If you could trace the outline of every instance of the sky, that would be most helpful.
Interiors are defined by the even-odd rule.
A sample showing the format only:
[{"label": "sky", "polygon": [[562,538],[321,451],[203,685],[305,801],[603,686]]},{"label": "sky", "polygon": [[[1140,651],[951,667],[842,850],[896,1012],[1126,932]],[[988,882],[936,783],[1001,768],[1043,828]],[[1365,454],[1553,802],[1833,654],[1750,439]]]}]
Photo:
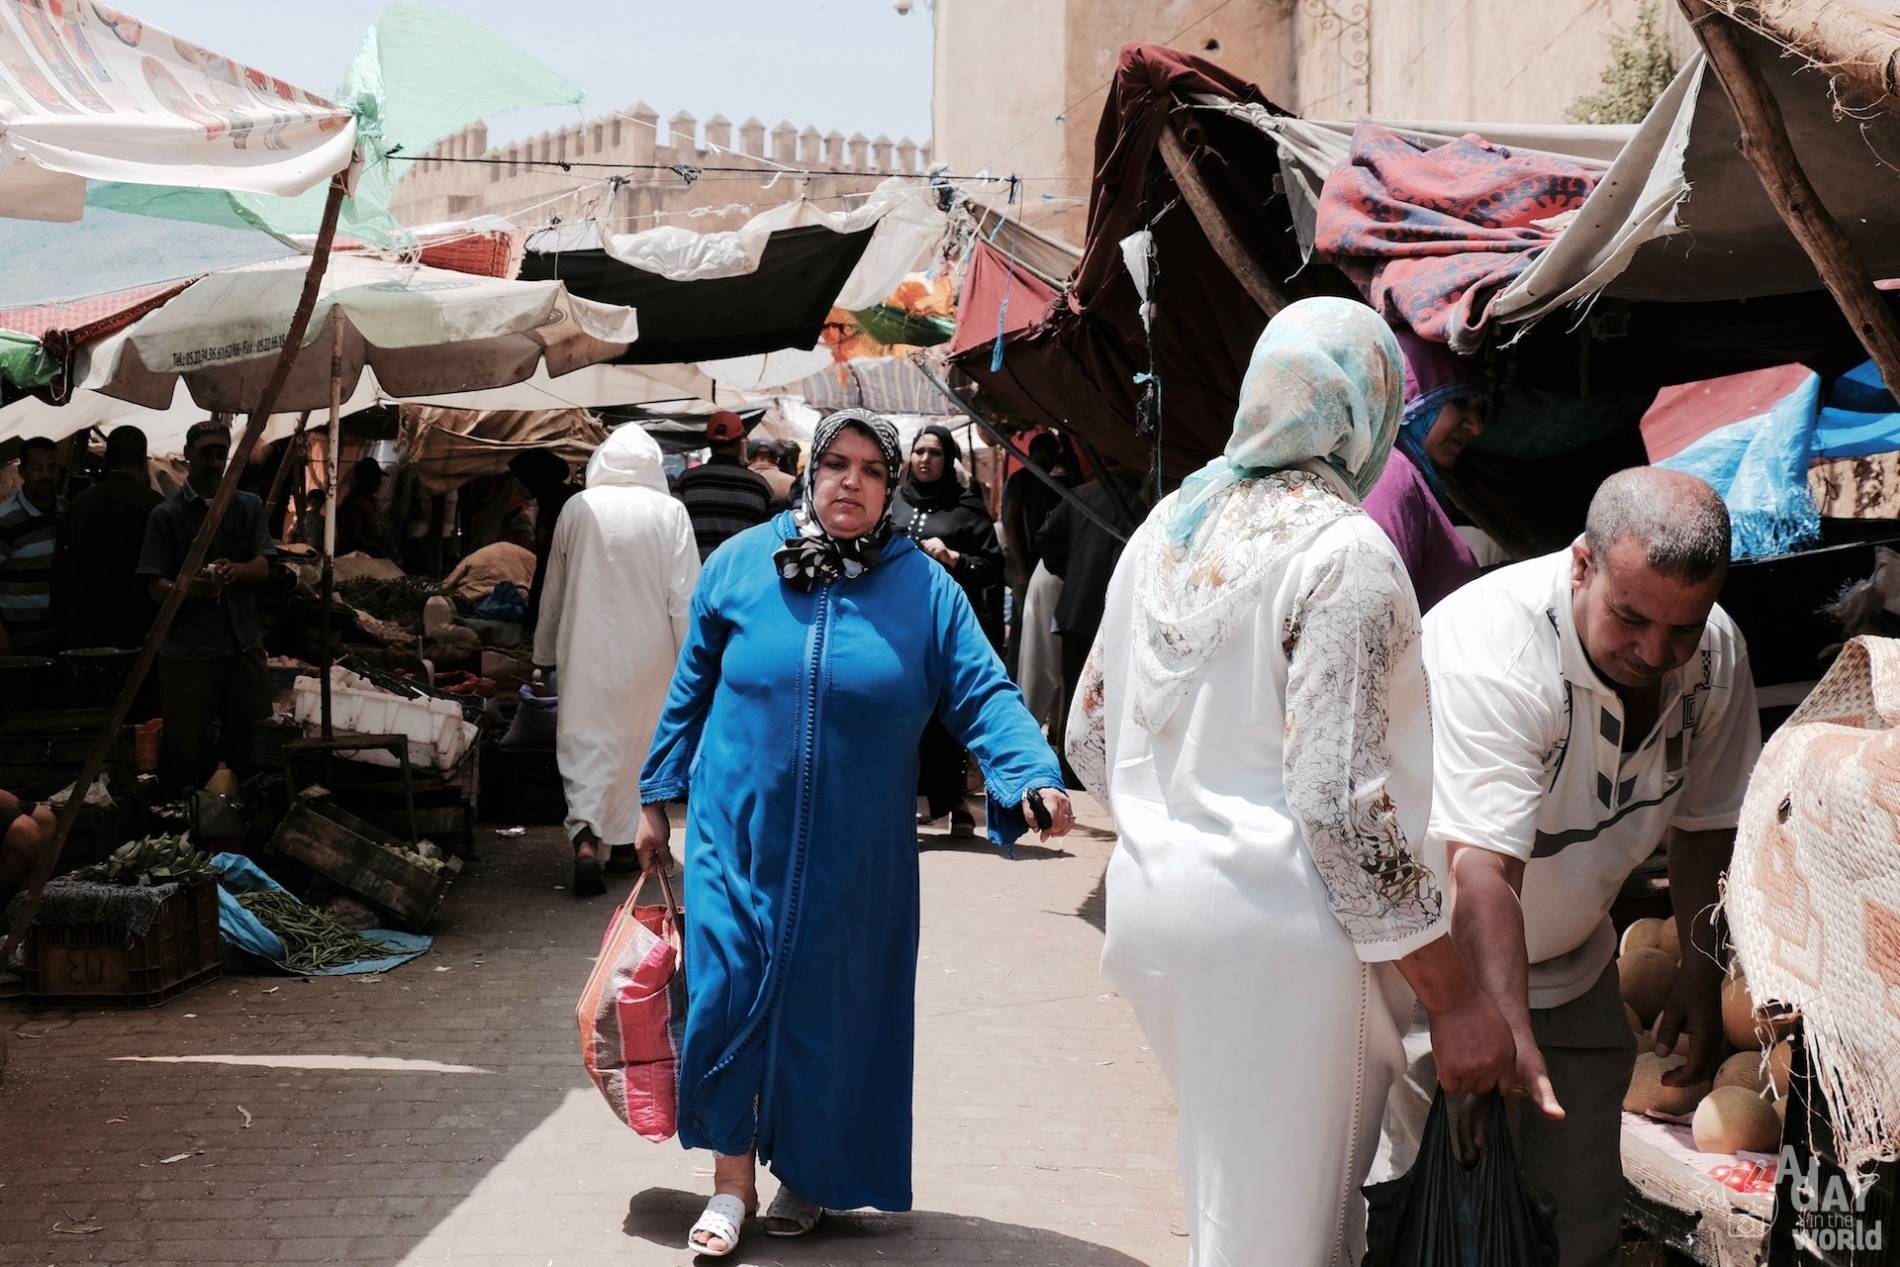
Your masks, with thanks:
[{"label": "sky", "polygon": [[[587,98],[581,107],[516,111],[489,120],[490,144],[500,144],[645,100],[664,119],[683,109],[702,121],[720,113],[736,126],[754,114],[769,127],[787,119],[797,127],[926,141],[931,133],[931,19],[928,0],[919,0],[907,16],[896,13],[892,0],[559,0],[535,4],[517,0],[435,0],[436,5],[481,23],[583,88]],[[117,5],[146,22],[322,95],[335,89],[384,0],[321,0],[317,3],[247,0],[117,0]]]}]

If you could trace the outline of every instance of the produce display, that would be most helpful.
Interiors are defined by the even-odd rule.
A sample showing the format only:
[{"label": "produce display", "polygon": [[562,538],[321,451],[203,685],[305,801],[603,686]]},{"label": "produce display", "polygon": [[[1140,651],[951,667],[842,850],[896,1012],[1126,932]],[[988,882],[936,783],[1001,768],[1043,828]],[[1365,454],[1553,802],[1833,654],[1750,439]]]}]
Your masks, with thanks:
[{"label": "produce display", "polygon": [[77,881],[143,887],[218,879],[219,872],[208,856],[196,850],[185,834],[166,834],[147,837],[121,845],[105,860],[73,871],[68,878]]},{"label": "produce display", "polygon": [[411,630],[420,626],[424,606],[431,597],[450,595],[438,581],[423,577],[406,576],[387,580],[370,577],[360,577],[340,582],[336,586],[337,595],[351,606],[379,620],[397,623]]},{"label": "produce display", "polygon": [[322,910],[305,905],[287,892],[276,890],[261,890],[237,894],[238,902],[284,942],[285,950],[282,966],[293,973],[307,974],[394,954],[396,949],[364,937]]},{"label": "produce display", "polygon": [[1665,1085],[1665,1075],[1684,1066],[1699,1037],[1683,1032],[1669,1055],[1656,1055],[1658,1019],[1680,964],[1680,941],[1674,920],[1644,919],[1631,923],[1619,942],[1618,977],[1627,1022],[1637,1038],[1638,1054],[1623,1107],[1628,1112],[1675,1120],[1689,1119],[1696,1149],[1710,1153],[1773,1152],[1779,1143],[1792,1056],[1791,1044],[1783,1036],[1793,1027],[1793,1016],[1765,1016],[1758,1010],[1739,968],[1722,984],[1722,1031],[1707,1038],[1722,1052],[1729,1052],[1710,1081],[1682,1088]]},{"label": "produce display", "polygon": [[384,851],[402,859],[410,864],[437,874],[446,870],[446,862],[439,856],[435,856],[395,843],[385,843],[380,846]]}]

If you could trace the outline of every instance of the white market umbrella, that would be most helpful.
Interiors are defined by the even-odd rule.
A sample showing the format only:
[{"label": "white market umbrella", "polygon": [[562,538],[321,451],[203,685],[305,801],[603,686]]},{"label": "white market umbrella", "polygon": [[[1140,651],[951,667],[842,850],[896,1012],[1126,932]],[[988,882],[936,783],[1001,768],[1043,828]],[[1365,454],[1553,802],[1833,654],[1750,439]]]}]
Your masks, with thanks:
[{"label": "white market umbrella", "polygon": [[[405,400],[386,391],[371,370],[365,372],[353,391],[344,396],[341,408],[345,415],[382,404],[412,403],[467,410],[546,411],[710,399],[712,382],[688,366],[590,365],[552,379],[544,362],[531,376],[517,383],[467,392],[435,394]],[[187,429],[210,412],[193,400],[182,378],[174,383],[171,401],[162,408],[150,408],[91,390],[76,390],[65,405],[53,405],[34,397],[26,397],[0,408],[0,443],[39,436],[58,441],[92,428],[107,432],[120,425],[134,425],[146,434],[152,454],[180,452]],[[266,446],[295,433],[300,412],[274,412],[258,442]]]},{"label": "white market umbrella", "polygon": [[[633,310],[574,298],[559,281],[513,281],[351,255],[332,256],[324,273],[303,346],[299,350],[274,412],[296,412],[330,406],[332,346],[341,337],[341,385],[347,398],[371,370],[381,391],[393,398],[428,397],[506,386],[532,378],[543,367],[550,378],[618,356],[638,335]],[[153,409],[170,407],[181,380],[195,403],[207,411],[238,413],[252,406],[275,363],[304,279],[305,260],[295,257],[211,273],[126,329],[81,350],[75,358],[75,386]]]}]

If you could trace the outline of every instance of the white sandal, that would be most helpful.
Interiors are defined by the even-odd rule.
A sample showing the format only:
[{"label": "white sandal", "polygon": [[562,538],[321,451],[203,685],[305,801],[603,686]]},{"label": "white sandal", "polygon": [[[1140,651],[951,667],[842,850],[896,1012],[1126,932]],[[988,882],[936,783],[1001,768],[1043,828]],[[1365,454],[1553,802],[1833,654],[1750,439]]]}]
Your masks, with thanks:
[{"label": "white sandal", "polygon": [[[787,1187],[781,1186],[765,1215],[767,1235],[778,1237],[796,1237],[808,1234],[817,1226],[825,1212],[824,1208],[801,1198]],[[790,1230],[778,1230],[769,1225],[775,1220],[793,1224]]]},{"label": "white sandal", "polygon": [[[689,1249],[700,1255],[711,1258],[725,1257],[734,1252],[738,1246],[744,1220],[748,1213],[744,1201],[732,1194],[717,1194],[711,1198],[697,1221],[689,1232]],[[710,1239],[724,1241],[725,1249],[715,1249],[697,1239],[703,1233]]]}]

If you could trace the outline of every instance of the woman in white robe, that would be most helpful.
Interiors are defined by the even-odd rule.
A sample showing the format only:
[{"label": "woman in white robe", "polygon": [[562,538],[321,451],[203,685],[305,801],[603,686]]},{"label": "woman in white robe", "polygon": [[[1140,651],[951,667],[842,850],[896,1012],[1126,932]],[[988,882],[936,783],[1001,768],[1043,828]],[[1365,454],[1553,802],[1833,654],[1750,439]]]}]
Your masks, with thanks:
[{"label": "woman in white robe", "polygon": [[1104,975],[1130,1001],[1175,1093],[1194,1267],[1323,1267],[1360,1261],[1364,1230],[1362,1185],[1376,1148],[1386,1088],[1404,1064],[1400,1039],[1415,990],[1456,1052],[1453,1091],[1489,1091],[1512,1067],[1511,1037],[1448,940],[1439,873],[1418,854],[1431,802],[1431,741],[1417,606],[1396,552],[1356,502],[1380,473],[1400,418],[1403,360],[1393,335],[1363,303],[1321,298],[1293,304],[1272,320],[1252,356],[1227,452],[1162,501],[1131,540],[1117,567],[1066,736],[1069,759],[1087,788],[1103,790],[1120,838],[1108,869]]},{"label": "woman in white robe", "polygon": [[585,490],[569,499],[559,518],[547,569],[533,655],[538,668],[558,668],[557,756],[567,800],[566,829],[575,846],[574,890],[580,897],[604,892],[602,866],[610,849],[622,847],[629,863],[641,813],[638,778],[661,714],[688,621],[690,599],[700,571],[699,558],[689,514],[667,489],[660,448],[637,423],[619,427],[597,450],[588,464]]}]

